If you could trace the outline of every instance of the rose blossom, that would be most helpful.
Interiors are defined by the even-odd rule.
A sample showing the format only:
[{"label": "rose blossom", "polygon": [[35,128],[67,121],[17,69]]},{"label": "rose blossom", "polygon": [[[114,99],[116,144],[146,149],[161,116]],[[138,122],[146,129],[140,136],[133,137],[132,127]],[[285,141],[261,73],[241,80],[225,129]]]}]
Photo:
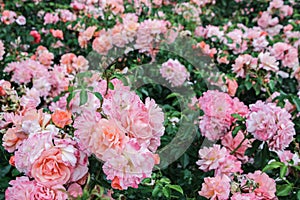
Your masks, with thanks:
[{"label": "rose blossom", "polygon": [[54,147],[51,148],[44,151],[43,151],[39,158],[33,163],[31,171],[31,175],[40,183],[48,187],[54,186],[57,185],[62,185],[66,183],[67,183],[71,176],[71,172],[72,168],[65,163],[62,159],[62,150],[58,148]]},{"label": "rose blossom", "polygon": [[199,195],[203,196],[212,200],[225,200],[229,198],[230,188],[230,178],[225,175],[221,176],[217,176],[212,178],[210,177],[204,178],[204,183],[202,183],[202,187],[200,192],[199,190]]},{"label": "rose blossom", "polygon": [[54,124],[59,127],[62,128],[63,128],[67,125],[70,125],[72,122],[72,115],[69,111],[57,110],[51,115],[51,118]]},{"label": "rose blossom", "polygon": [[10,187],[8,187],[5,192],[5,199],[8,200],[21,200],[19,199],[28,200],[32,200],[32,195],[36,189],[35,186],[34,182],[29,180],[29,178],[24,176],[20,176],[22,177],[17,177],[16,180],[12,180],[8,183],[12,186]]},{"label": "rose blossom", "polygon": [[247,177],[251,179],[257,183],[258,187],[253,190],[256,196],[262,199],[272,199],[276,197],[275,195],[276,189],[276,184],[274,179],[270,178],[267,174],[260,171],[254,171],[256,172],[247,174]]},{"label": "rose blossom", "polygon": [[195,163],[200,167],[198,168],[206,172],[211,170],[219,168],[221,163],[224,162],[227,152],[226,148],[222,147],[222,148],[218,145],[214,144],[213,147],[207,148],[209,147],[204,147],[204,148],[199,150],[199,154],[200,160],[199,160]]}]

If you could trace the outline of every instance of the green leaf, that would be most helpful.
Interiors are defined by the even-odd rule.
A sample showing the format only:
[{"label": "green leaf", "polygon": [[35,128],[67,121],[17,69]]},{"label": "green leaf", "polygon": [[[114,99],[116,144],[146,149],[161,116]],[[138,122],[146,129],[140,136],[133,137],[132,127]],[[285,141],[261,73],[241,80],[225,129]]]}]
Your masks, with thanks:
[{"label": "green leaf", "polygon": [[268,145],[265,143],[262,150],[259,151],[255,156],[254,162],[254,166],[257,168],[262,168],[266,165],[269,160],[269,156],[270,152],[269,153]]},{"label": "green leaf", "polygon": [[102,95],[98,92],[94,92],[94,94],[102,103],[103,99]]},{"label": "green leaf", "polygon": [[295,104],[298,111],[300,111],[300,99],[297,97],[293,97],[292,99],[294,104]]},{"label": "green leaf", "polygon": [[282,165],[284,166],[281,166],[280,171],[280,178],[282,178],[286,175],[288,167],[286,165]]},{"label": "green leaf", "polygon": [[76,93],[74,92],[70,92],[66,100],[67,100],[67,107],[69,110],[69,105],[71,100],[73,99]]},{"label": "green leaf", "polygon": [[170,196],[170,190],[166,187],[164,187],[162,191],[165,197],[169,198]]},{"label": "green leaf", "polygon": [[169,188],[174,190],[182,194],[183,194],[183,188],[182,190],[181,186],[177,185],[167,185],[168,188],[169,186]]},{"label": "green leaf", "polygon": [[180,159],[183,168],[186,168],[190,161],[189,156],[190,155],[185,154],[181,157],[181,161]]},{"label": "green leaf", "polygon": [[252,83],[251,82],[247,82],[246,80],[245,85],[246,89],[249,90],[252,88]]},{"label": "green leaf", "polygon": [[1,168],[0,171],[0,177],[4,177],[7,173],[8,175],[9,170],[10,172],[11,166],[12,165],[6,165],[6,166]]},{"label": "green leaf", "polygon": [[238,132],[239,131],[243,128],[241,126],[237,126],[233,129],[232,134],[233,139],[237,134]]},{"label": "green leaf", "polygon": [[300,171],[300,166],[291,166],[294,168]]},{"label": "green leaf", "polygon": [[275,84],[274,80],[270,80],[269,83],[270,90],[273,91],[275,90]]},{"label": "green leaf", "polygon": [[291,184],[285,184],[283,185],[277,185],[276,187],[277,193],[276,191],[277,196],[285,196],[289,195],[293,188],[293,185]]},{"label": "green leaf", "polygon": [[300,189],[297,193],[297,200],[300,200]]},{"label": "green leaf", "polygon": [[114,86],[113,83],[109,82],[108,84],[108,88],[112,90],[114,90]]},{"label": "green leaf", "polygon": [[21,174],[21,172],[19,172],[15,167],[12,171],[12,176],[17,176]]},{"label": "green leaf", "polygon": [[284,163],[279,162],[275,161],[276,162],[273,162],[265,166],[262,171],[264,172],[278,168],[284,166]]},{"label": "green leaf", "polygon": [[233,114],[231,114],[232,117],[238,120],[242,121],[245,119],[238,114],[236,113]]},{"label": "green leaf", "polygon": [[87,102],[88,98],[88,94],[86,90],[81,90],[80,95],[80,102],[79,106],[83,105]]},{"label": "green leaf", "polygon": [[160,188],[157,184],[152,191],[152,195],[153,197],[157,197],[159,192],[160,192]]}]

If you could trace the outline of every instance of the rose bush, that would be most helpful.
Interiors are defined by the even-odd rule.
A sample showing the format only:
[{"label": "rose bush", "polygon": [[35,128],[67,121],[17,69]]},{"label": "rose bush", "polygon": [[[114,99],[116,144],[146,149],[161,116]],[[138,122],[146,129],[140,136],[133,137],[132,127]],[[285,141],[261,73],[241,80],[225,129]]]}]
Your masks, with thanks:
[{"label": "rose bush", "polygon": [[299,57],[300,35],[300,3],[296,0],[217,0],[156,0],[152,1],[94,0],[62,0],[58,2],[43,0],[15,0],[0,2],[0,127],[1,131],[0,160],[0,199],[58,199],[238,199],[300,199],[299,155],[300,127],[300,75]]}]

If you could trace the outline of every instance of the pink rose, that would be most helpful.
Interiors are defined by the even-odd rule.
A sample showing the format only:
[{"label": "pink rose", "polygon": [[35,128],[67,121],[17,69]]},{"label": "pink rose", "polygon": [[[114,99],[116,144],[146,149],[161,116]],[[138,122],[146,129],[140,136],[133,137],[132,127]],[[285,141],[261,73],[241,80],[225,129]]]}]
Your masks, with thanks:
[{"label": "pink rose", "polygon": [[70,167],[66,165],[67,164],[63,162],[62,157],[62,150],[54,147],[44,151],[38,159],[33,163],[31,171],[31,175],[40,183],[46,186],[50,187],[56,185],[62,185],[66,183],[70,179],[71,175],[71,171]]}]

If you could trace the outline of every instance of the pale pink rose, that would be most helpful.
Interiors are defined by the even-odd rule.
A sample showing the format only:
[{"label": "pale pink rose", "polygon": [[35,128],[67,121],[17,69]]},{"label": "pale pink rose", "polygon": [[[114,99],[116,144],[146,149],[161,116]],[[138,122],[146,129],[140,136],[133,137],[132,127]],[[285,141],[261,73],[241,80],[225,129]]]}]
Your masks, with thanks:
[{"label": "pale pink rose", "polygon": [[207,148],[209,147],[204,147],[204,148],[199,150],[199,154],[200,160],[199,159],[196,163],[199,167],[199,169],[204,171],[206,172],[212,170],[218,169],[220,166],[222,162],[224,162],[228,153],[226,149],[227,148],[222,147],[219,145],[214,144],[213,147]]},{"label": "pale pink rose", "polygon": [[285,55],[285,51],[287,51],[290,47],[290,45],[286,43],[280,42],[278,42],[274,44],[272,49],[271,50],[272,55],[274,55],[276,59],[282,60],[283,59]]},{"label": "pale pink rose", "polygon": [[188,71],[187,70],[184,65],[183,65],[177,60],[169,59],[167,62],[163,63],[161,68],[160,71],[161,74],[163,78],[165,78],[173,87],[177,87],[183,85],[183,84],[189,77],[190,76]]},{"label": "pale pink rose", "polygon": [[[83,184],[79,182],[86,180],[88,172],[88,164],[89,164],[88,160],[88,156],[84,151],[80,150],[80,151],[76,151],[80,153],[77,153],[76,156],[77,162],[73,170],[70,178],[70,182],[76,182],[83,185]],[[80,146],[78,144],[79,148],[80,149]]]},{"label": "pale pink rose", "polygon": [[103,1],[106,3],[102,3],[101,7],[104,9],[107,8],[112,11],[114,15],[123,13],[125,9],[123,3],[124,5],[123,0],[106,0],[108,1]]},{"label": "pale pink rose", "polygon": [[89,150],[96,155],[97,158],[102,159],[105,152],[109,149],[113,149],[117,151],[117,152],[120,151],[128,140],[128,138],[125,133],[126,133],[125,129],[119,124],[119,122],[113,119],[109,119],[109,120],[103,118],[101,119],[100,119],[95,128],[95,130],[91,135],[91,139],[89,145]]},{"label": "pale pink rose", "polygon": [[68,182],[71,176],[71,172],[72,168],[65,163],[62,159],[62,150],[58,148],[54,147],[51,148],[44,151],[43,151],[39,158],[33,163],[31,171],[31,176],[38,182],[48,187],[54,186],[57,185],[62,185]]},{"label": "pale pink rose", "polygon": [[280,160],[280,162],[285,162],[283,163],[288,164],[288,161],[292,160],[294,155],[290,150],[287,150],[283,151],[278,151],[276,152]]},{"label": "pale pink rose", "polygon": [[284,109],[277,106],[273,103],[265,103],[258,101],[254,104],[250,105],[250,115],[246,121],[247,131],[253,134],[256,139],[263,141],[267,141],[268,145],[271,150],[284,150],[292,142],[293,138],[296,133],[294,128],[294,124],[291,120],[291,115]]},{"label": "pale pink rose", "polygon": [[231,200],[259,200],[258,196],[257,198],[255,194],[256,193],[234,193],[231,198]]},{"label": "pale pink rose", "polygon": [[243,54],[245,55],[239,55],[237,59],[235,60],[235,64],[232,65],[232,69],[237,75],[235,76],[245,78],[247,70],[252,69],[256,69],[257,67],[257,59],[252,57],[252,56],[248,54]]},{"label": "pale pink rose", "polygon": [[102,55],[106,55],[108,52],[113,46],[112,39],[110,35],[107,34],[109,33],[104,33],[99,36],[100,37],[95,38],[92,45],[93,49],[94,50],[98,53]]},{"label": "pale pink rose", "polygon": [[65,188],[61,185],[56,185],[50,188],[38,183],[36,183],[36,186],[34,191],[31,196],[32,199],[37,200],[66,200],[68,197],[67,192],[66,194]]},{"label": "pale pink rose", "polygon": [[247,42],[248,41],[244,40],[244,36],[243,32],[239,29],[235,29],[225,35],[228,37],[232,40],[232,42],[228,42],[230,41],[226,38],[224,39],[224,43],[232,50],[234,54],[240,54],[247,50],[248,48]]},{"label": "pale pink rose", "polygon": [[164,115],[161,109],[157,105],[154,100],[146,99],[145,104],[141,101],[138,95],[131,91],[129,91],[129,87],[125,87],[121,81],[115,79],[113,82],[114,86],[114,90],[109,90],[108,94],[106,95],[102,106],[104,113],[110,117],[120,121],[122,125],[128,134],[128,136],[132,138],[136,138],[139,144],[147,144],[150,150],[155,151],[160,144],[159,139],[164,133],[163,120],[164,122]]},{"label": "pale pink rose", "polygon": [[263,28],[267,28],[269,26],[276,26],[274,25],[278,24],[279,21],[277,17],[273,18],[272,17],[269,12],[265,11],[261,14],[261,15],[257,22],[259,26]]},{"label": "pale pink rose", "polygon": [[252,46],[253,44],[254,50],[255,51],[260,52],[264,50],[269,44],[268,39],[267,41],[266,36],[263,35],[263,36],[253,39]]},{"label": "pale pink rose", "polygon": [[75,59],[73,59],[72,67],[77,71],[75,72],[80,72],[87,71],[87,70],[89,66],[88,64],[89,64],[88,60],[86,59],[82,56],[79,56]]},{"label": "pale pink rose", "polygon": [[38,61],[42,64],[46,66],[51,66],[49,65],[53,64],[54,54],[50,52],[49,52],[47,48],[43,46],[39,46],[36,51],[35,55]]},{"label": "pale pink rose", "polygon": [[232,121],[231,116],[232,112],[231,114],[232,104],[233,106],[232,98],[226,93],[220,92],[216,90],[208,90],[208,91],[204,93],[202,97],[199,98],[199,102],[200,108],[204,111],[205,115],[212,117],[218,118],[222,118],[229,122]]},{"label": "pale pink rose", "polygon": [[92,38],[97,28],[96,26],[91,26],[89,27],[84,31],[79,34],[78,41],[81,48],[87,48],[87,44],[89,40],[90,41]]},{"label": "pale pink rose", "polygon": [[286,66],[290,68],[294,68],[298,66],[299,66],[298,53],[298,49],[294,47],[290,46],[290,47],[287,51],[284,58],[283,58],[282,62],[283,66]]},{"label": "pale pink rose", "polygon": [[207,198],[213,200],[225,200],[229,198],[230,190],[230,178],[225,175],[221,176],[217,176],[212,178],[210,177],[204,178],[204,183],[202,183],[202,187],[200,192],[199,190],[199,195]]},{"label": "pale pink rose", "polygon": [[163,124],[164,120],[164,114],[161,108],[156,104],[154,100],[147,97],[145,101],[145,106],[149,114],[149,125],[151,126],[153,138],[150,139],[150,143],[148,147],[150,151],[155,152],[160,145],[160,137],[164,134],[165,128]]},{"label": "pale pink rose", "polygon": [[281,7],[280,10],[280,18],[283,19],[283,18],[288,16],[292,16],[293,12],[293,7],[292,7],[288,5],[285,5]]},{"label": "pale pink rose", "polygon": [[34,88],[31,89],[26,91],[26,95],[23,95],[21,99],[20,100],[20,105],[24,107],[25,108],[29,109],[33,109],[37,108],[37,106],[41,103],[40,94],[38,90]]},{"label": "pale pink rose", "polygon": [[1,20],[4,24],[8,25],[14,23],[17,16],[15,12],[14,11],[4,10],[2,13]]},{"label": "pale pink rose", "polygon": [[233,174],[234,173],[242,173],[243,171],[241,167],[242,165],[243,164],[239,161],[237,159],[235,156],[228,154],[223,162],[221,162],[219,167],[215,170],[215,175],[227,175],[229,176]]},{"label": "pale pink rose", "polygon": [[59,20],[58,14],[57,13],[51,14],[53,13],[46,13],[44,17],[44,25],[49,24],[56,24]]},{"label": "pale pink rose", "polygon": [[0,40],[0,61],[3,60],[3,56],[5,53],[5,49],[4,44],[2,40]]},{"label": "pale pink rose", "polygon": [[267,175],[267,174],[260,171],[256,171],[253,173],[246,174],[248,175],[246,176],[254,181],[258,184],[258,187],[253,191],[257,197],[258,197],[261,199],[271,199],[275,198],[276,186],[275,180],[274,180]]},{"label": "pale pink rose", "polygon": [[63,32],[60,30],[58,30],[50,29],[50,33],[54,36],[53,37],[63,40],[64,39]]},{"label": "pale pink rose", "polygon": [[228,132],[231,125],[235,120],[232,116],[232,114],[237,113],[243,116],[247,114],[248,110],[244,104],[237,99],[233,99],[226,93],[221,92],[214,90],[209,90],[203,94],[203,96],[199,98],[199,105],[201,110],[202,108],[204,115],[200,120],[199,126],[201,131],[201,134],[206,137],[210,140],[214,141],[219,139]]},{"label": "pale pink rose", "polygon": [[288,32],[293,30],[293,26],[291,24],[287,24],[289,25],[284,26],[284,33]]},{"label": "pale pink rose", "polygon": [[203,54],[210,56],[212,59],[214,56],[217,52],[218,51],[214,48],[210,48],[209,44],[207,44],[203,41],[199,43],[196,45],[196,46],[200,48]]},{"label": "pale pink rose", "polygon": [[17,20],[16,18],[16,23],[19,25],[25,25],[26,23],[26,18],[23,16],[18,16]]},{"label": "pale pink rose", "polygon": [[157,165],[155,154],[151,153],[145,146],[141,146],[137,143],[135,139],[132,139],[128,142],[127,142],[122,152],[119,153],[112,149],[109,149],[105,154],[103,158],[106,161],[103,166],[103,170],[106,175],[108,180],[112,180],[111,184],[113,188],[121,190],[129,187],[138,188],[138,185],[144,178],[151,177],[152,169],[156,163]]},{"label": "pale pink rose", "polygon": [[80,185],[76,183],[71,184],[68,188],[68,190],[67,190],[69,194],[71,197],[76,197],[74,198],[81,196],[83,193],[82,189]]},{"label": "pale pink rose", "polygon": [[24,140],[22,144],[15,153],[15,163],[16,167],[20,172],[24,172],[26,175],[30,175],[31,168],[33,163],[37,159],[39,158],[43,151],[48,149],[52,147],[53,145],[52,141],[54,133],[45,131],[46,132],[39,133],[32,135],[30,135],[29,139]]},{"label": "pale pink rose", "polygon": [[9,128],[3,136],[2,140],[3,142],[2,144],[5,149],[6,150],[11,153],[14,152],[23,141],[25,139],[29,136],[28,135],[22,132],[21,132],[16,128]]},{"label": "pale pink rose", "polygon": [[200,119],[199,126],[201,133],[204,136],[208,139],[212,141],[215,141],[220,139],[225,134],[226,134],[230,127],[230,125],[228,121],[224,119],[217,118],[213,117],[205,116]]},{"label": "pale pink rose", "polygon": [[268,10],[268,11],[272,11],[270,10],[274,8],[277,9],[281,8],[284,4],[283,0],[272,0],[269,5]]},{"label": "pale pink rose", "polygon": [[79,140],[79,144],[81,148],[82,149],[86,151],[91,153],[89,149],[90,144],[92,135],[95,131],[97,129],[97,125],[100,119],[101,119],[101,115],[95,111],[87,111],[89,112],[84,112],[80,115],[74,120],[74,126],[75,130],[74,134]]},{"label": "pale pink rose", "polygon": [[232,132],[228,132],[222,139],[221,141],[222,145],[226,147],[230,152],[237,148],[240,144],[240,146],[235,152],[233,155],[237,157],[240,160],[244,162],[247,162],[248,160],[248,156],[245,156],[245,153],[248,148],[251,147],[251,143],[249,139],[245,139],[241,145],[241,143],[245,136],[244,135],[240,130],[234,138],[232,136]]},{"label": "pale pink rose", "polygon": [[231,96],[235,96],[236,90],[237,92],[238,85],[237,81],[234,79],[230,79],[226,77],[227,93]]},{"label": "pale pink rose", "polygon": [[[263,141],[265,141],[272,138],[275,134],[277,129],[276,123],[276,119],[272,110],[273,107],[267,106],[260,101],[259,101],[254,105],[250,105],[250,109],[251,111],[249,116],[246,122],[247,130],[249,132],[253,134],[256,139]],[[260,108],[260,110],[258,110],[252,111],[254,106],[256,107],[254,108]]]},{"label": "pale pink rose", "polygon": [[28,177],[22,176],[20,177],[16,177],[16,180],[12,180],[8,183],[12,186],[10,187],[8,187],[5,192],[5,199],[8,200],[21,200],[19,199],[28,200],[32,200],[32,195],[34,192],[36,188],[35,189],[35,184],[32,180],[31,182]]},{"label": "pale pink rose", "polygon": [[279,64],[275,57],[271,56],[269,52],[264,53],[262,52],[261,52],[258,57],[260,62],[259,67],[264,69],[268,71],[278,72],[277,71],[279,70],[278,66]]},{"label": "pale pink rose", "polygon": [[[39,90],[39,96],[42,97],[46,97],[48,96],[51,89],[50,76],[43,76],[45,77],[36,78],[38,79],[33,79],[32,84],[33,82],[33,88],[35,88],[38,92]],[[49,75],[48,73],[47,75]]]},{"label": "pale pink rose", "polygon": [[212,41],[216,41],[216,38],[214,38],[215,35],[218,39],[222,39],[224,35],[224,31],[220,30],[220,27],[211,25],[207,25],[206,27],[207,31],[206,37],[209,38],[211,38]]},{"label": "pale pink rose", "polygon": [[75,21],[77,18],[76,14],[72,13],[70,10],[64,9],[60,9],[58,10],[59,12],[59,16],[61,21],[64,22],[71,21]]}]

